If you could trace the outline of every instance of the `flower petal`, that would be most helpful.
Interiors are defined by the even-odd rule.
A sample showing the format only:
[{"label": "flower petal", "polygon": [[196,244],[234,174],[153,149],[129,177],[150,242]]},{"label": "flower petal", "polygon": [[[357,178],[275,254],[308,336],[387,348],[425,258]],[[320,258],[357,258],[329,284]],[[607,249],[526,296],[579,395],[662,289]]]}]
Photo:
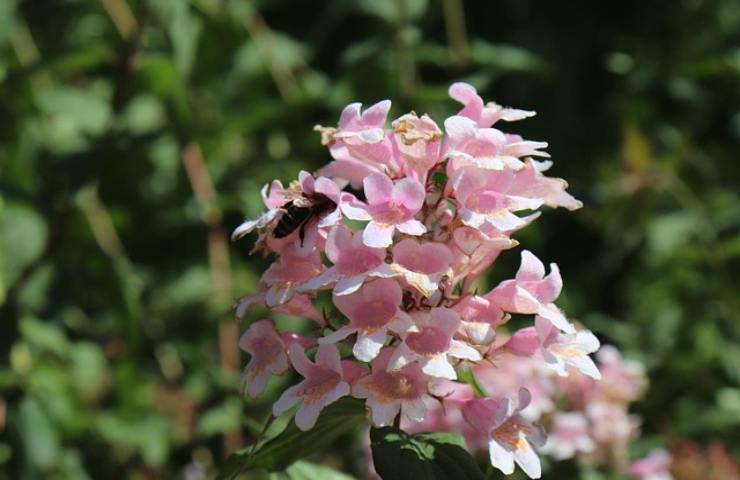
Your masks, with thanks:
[{"label": "flower petal", "polygon": [[392,244],[393,235],[395,228],[393,225],[381,224],[371,221],[366,226],[363,232],[363,241],[366,246],[380,248],[385,248]]}]

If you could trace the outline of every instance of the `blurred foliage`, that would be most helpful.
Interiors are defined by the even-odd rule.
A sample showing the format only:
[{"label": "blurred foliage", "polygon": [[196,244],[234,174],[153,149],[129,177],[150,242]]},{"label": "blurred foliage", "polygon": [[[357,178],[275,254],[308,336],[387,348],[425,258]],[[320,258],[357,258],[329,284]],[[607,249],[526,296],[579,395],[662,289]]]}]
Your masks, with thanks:
[{"label": "blurred foliage", "polygon": [[[224,235],[243,218],[260,213],[259,187],[274,177],[289,181],[301,168],[314,169],[329,159],[311,126],[334,124],[345,103],[393,98],[395,115],[414,107],[440,119],[457,108],[445,95],[449,82],[466,79],[499,103],[538,110],[539,116],[514,127],[527,138],[549,140],[557,174],[587,206],[577,213],[549,212],[519,238],[545,260],[558,262],[565,276],[564,309],[647,365],[652,386],[639,408],[645,436],[632,453],[639,456],[656,444],[674,445],[684,441],[724,443],[735,458],[740,454],[740,167],[740,4],[735,0],[586,1],[338,0],[333,2],[220,0],[0,0],[0,344],[0,479],[199,478],[216,473],[227,451],[252,442],[262,433],[271,400],[245,401],[239,394],[236,333],[230,320],[230,299],[253,288],[268,260],[248,257],[249,242],[224,247]],[[315,460],[358,475],[364,465],[355,447],[345,441]],[[279,478],[330,478],[326,467],[300,461]],[[512,274],[518,256],[504,254],[490,281]],[[292,380],[285,377],[269,384],[272,398]],[[607,478],[592,469],[581,478]],[[284,326],[300,324],[295,319],[281,317]]]}]

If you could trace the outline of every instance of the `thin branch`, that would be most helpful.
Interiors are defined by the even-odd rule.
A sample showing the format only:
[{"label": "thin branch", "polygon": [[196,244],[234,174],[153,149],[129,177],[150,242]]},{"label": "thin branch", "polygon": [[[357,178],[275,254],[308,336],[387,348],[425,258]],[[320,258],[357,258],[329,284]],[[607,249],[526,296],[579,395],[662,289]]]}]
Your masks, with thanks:
[{"label": "thin branch", "polygon": [[110,17],[118,32],[123,39],[127,41],[131,39],[135,32],[139,31],[139,26],[137,21],[131,10],[125,0],[100,0],[104,8]]},{"label": "thin branch", "polygon": [[466,66],[468,59],[468,45],[466,32],[465,17],[464,9],[462,0],[443,0],[443,8],[446,31],[448,42],[450,46],[450,57],[453,64],[459,67]]},{"label": "thin branch", "polygon": [[261,16],[255,7],[252,7],[244,20],[245,28],[253,40],[279,92],[279,93],[284,100],[289,101],[295,97],[299,90],[299,88],[295,77],[289,66],[284,63],[276,50],[274,35]]},{"label": "thin branch", "polygon": [[[208,229],[208,256],[212,279],[214,300],[219,305],[231,305],[232,297],[231,272],[227,236],[221,224],[222,214],[217,204],[217,195],[205,164],[200,146],[196,143],[191,143],[182,151],[182,161],[188,178],[201,211],[202,218]],[[239,357],[237,324],[229,316],[220,320],[218,329],[220,362],[223,370],[229,372],[238,372]],[[243,443],[241,433],[238,429],[225,434],[224,442],[226,456],[239,449]]]}]

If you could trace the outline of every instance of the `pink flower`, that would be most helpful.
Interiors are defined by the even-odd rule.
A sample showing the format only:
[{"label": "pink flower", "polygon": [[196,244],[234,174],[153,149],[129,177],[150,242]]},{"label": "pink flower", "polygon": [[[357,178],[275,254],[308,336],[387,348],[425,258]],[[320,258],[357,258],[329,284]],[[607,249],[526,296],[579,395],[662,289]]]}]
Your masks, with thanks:
[{"label": "pink flower", "polygon": [[546,444],[542,447],[542,452],[550,455],[557,460],[562,460],[572,458],[579,452],[586,453],[590,453],[594,451],[596,446],[589,433],[589,428],[588,421],[581,412],[556,412],[553,417]]},{"label": "pink flower", "polygon": [[427,297],[431,296],[439,289],[439,283],[443,278],[452,276],[450,265],[452,261],[452,255],[450,251],[444,244],[433,242],[419,242],[414,239],[406,238],[395,244],[392,250],[395,270],[401,274],[407,283],[416,289]]},{"label": "pink flower", "polygon": [[521,264],[514,279],[502,282],[488,294],[484,296],[501,307],[504,311],[523,314],[538,314],[551,322],[558,328],[567,333],[575,333],[575,329],[558,308],[552,303],[559,295],[562,288],[562,280],[558,268],[554,263],[550,265],[551,273],[546,276],[543,263],[528,250],[523,250],[521,254]]},{"label": "pink flower", "polygon": [[[321,326],[325,324],[323,316],[316,310],[307,294],[296,294],[289,301],[283,304],[272,307],[275,312],[282,313],[287,315],[311,319]],[[262,292],[244,296],[238,299],[235,306],[235,315],[237,319],[242,319],[253,306],[266,306],[265,299],[266,290],[264,284]]]},{"label": "pink flower", "polygon": [[508,138],[503,132],[493,128],[481,128],[472,120],[463,116],[452,116],[445,121],[445,128],[448,135],[448,149],[447,156],[450,160],[447,171],[451,174],[463,167],[470,166],[476,167],[482,170],[502,170],[506,168],[518,170],[524,167],[524,163],[512,153],[518,153],[507,144]]},{"label": "pink flower", "polygon": [[349,323],[329,335],[319,339],[319,343],[326,344],[337,342],[357,332],[357,338],[354,344],[353,353],[358,360],[369,362],[377,356],[386,339],[386,334],[389,329],[399,333],[410,327],[410,320],[406,314],[399,309],[402,298],[402,290],[396,281],[388,279],[379,279],[364,285],[358,290],[351,294],[333,297],[333,302],[342,313],[349,319]]},{"label": "pink flower", "polygon": [[639,426],[638,418],[629,414],[626,408],[622,405],[604,402],[592,401],[586,405],[585,412],[590,421],[592,428],[591,434],[593,439],[601,445],[615,447],[623,445],[636,434]]},{"label": "pink flower", "polygon": [[573,367],[584,374],[597,380],[601,379],[601,375],[593,360],[587,355],[598,350],[600,344],[598,340],[590,331],[582,330],[572,334],[563,334],[549,321],[538,315],[535,319],[535,327],[527,327],[516,331],[502,347],[505,350],[519,356],[531,357],[540,352],[546,364],[561,376],[568,376],[567,366]]},{"label": "pink flower", "polygon": [[489,127],[500,120],[510,122],[524,119],[535,115],[536,113],[532,111],[520,110],[502,107],[492,102],[485,104],[474,87],[466,83],[458,82],[451,85],[449,89],[449,96],[465,106],[458,114],[469,118],[475,121],[480,127]]},{"label": "pink flower", "polygon": [[403,341],[396,349],[388,365],[391,370],[399,369],[412,362],[418,362],[421,366],[423,372],[428,375],[453,380],[457,378],[456,372],[449,358],[477,361],[482,358],[479,352],[465,343],[453,338],[461,322],[458,314],[451,309],[441,308],[433,308],[429,311],[415,311],[410,314],[415,324],[401,335]]},{"label": "pink flower", "polygon": [[352,386],[352,395],[358,398],[366,399],[366,405],[370,409],[372,421],[375,426],[387,426],[392,424],[399,410],[408,421],[420,421],[424,419],[427,411],[425,401],[433,401],[427,393],[427,378],[417,364],[413,363],[394,371],[388,371],[388,364],[394,349],[390,347],[384,347],[372,362],[370,374],[360,378]]},{"label": "pink flower", "polygon": [[399,181],[394,185],[390,178],[382,174],[371,174],[363,180],[364,190],[368,205],[361,203],[348,194],[343,195],[341,204],[342,210],[346,216],[354,220],[369,221],[363,232],[363,241],[368,247],[383,248],[388,247],[392,243],[394,231],[398,229],[402,233],[419,236],[427,231],[424,225],[413,217],[421,209],[425,195],[424,187],[417,181],[411,178],[405,178]]},{"label": "pink flower", "polygon": [[478,345],[489,345],[495,340],[496,332],[496,328],[506,322],[508,318],[500,308],[483,297],[474,295],[466,297],[452,308],[460,315],[462,320],[459,331],[469,342]]},{"label": "pink flower", "polygon": [[451,179],[457,200],[460,218],[465,225],[478,229],[487,224],[499,230],[505,231],[519,228],[524,225],[526,221],[511,213],[527,209],[536,209],[542,204],[541,200],[511,195],[508,191],[514,178],[513,170],[507,169],[498,171],[490,170],[483,170],[473,167],[463,167],[455,172]]},{"label": "pink flower", "polygon": [[395,144],[404,161],[404,169],[407,175],[413,177],[423,184],[426,180],[428,171],[440,161],[440,140],[442,133],[438,126],[428,115],[424,115],[420,118],[413,112],[399,118],[392,123],[393,131],[395,135]]},{"label": "pink flower", "polygon": [[264,298],[267,305],[272,307],[286,303],[294,296],[300,286],[321,273],[324,269],[318,249],[305,256],[300,255],[292,249],[286,249],[280,256],[265,272],[261,278],[267,287]]},{"label": "pink flower", "polygon": [[361,112],[362,103],[353,103],[344,108],[341,114],[338,128],[333,137],[337,140],[341,140],[350,144],[356,144],[377,143],[383,140],[385,135],[383,128],[391,103],[389,100],[383,100],[369,107],[363,112]]},{"label": "pink flower", "polygon": [[242,375],[242,384],[250,398],[257,398],[264,389],[270,376],[274,374],[280,375],[286,372],[289,366],[284,343],[271,320],[261,320],[251,324],[241,337],[239,341],[239,347],[251,355],[251,359],[246,366]]},{"label": "pink flower", "polygon": [[388,100],[377,103],[361,113],[361,103],[350,104],[343,110],[337,129],[317,127],[322,133],[322,143],[329,145],[331,155],[335,160],[318,171],[322,175],[344,179],[350,182],[354,188],[358,188],[366,176],[372,173],[399,173],[400,169],[393,153],[393,146],[383,127],[391,104]]},{"label": "pink flower", "polygon": [[661,449],[654,449],[646,457],[633,462],[629,465],[628,472],[637,479],[642,480],[672,480],[673,478],[670,472],[670,468],[672,459],[669,453]]},{"label": "pink flower", "polygon": [[333,266],[318,276],[304,284],[301,289],[305,291],[317,290],[334,282],[334,295],[346,295],[357,291],[368,278],[375,277],[389,277],[397,275],[385,262],[386,252],[384,248],[374,248],[366,246],[363,242],[361,233],[352,231],[345,227],[340,225],[330,231],[326,244],[326,253]]},{"label": "pink flower", "polygon": [[510,190],[511,193],[524,197],[541,199],[547,205],[551,207],[564,207],[570,210],[575,210],[581,208],[583,204],[565,191],[568,186],[567,181],[557,178],[550,178],[540,173],[550,168],[553,162],[538,162],[530,158],[525,162],[525,167],[516,172]]},{"label": "pink flower", "polygon": [[597,380],[601,380],[601,374],[593,361],[588,354],[598,351],[600,344],[598,340],[589,330],[581,330],[575,333],[563,334],[548,320],[538,315],[535,319],[535,327],[537,331],[544,359],[561,377],[568,374],[566,367],[569,366],[576,369],[582,373]]},{"label": "pink flower", "polygon": [[232,241],[237,240],[247,234],[256,229],[264,228],[275,220],[281,212],[281,207],[288,201],[286,197],[286,191],[280,181],[274,180],[269,186],[265,184],[261,191],[261,195],[264,203],[268,210],[255,220],[246,220],[234,230],[231,237]]},{"label": "pink flower", "polygon": [[486,270],[497,257],[501,251],[512,248],[518,245],[517,241],[512,239],[506,234],[492,227],[483,225],[482,230],[465,226],[457,228],[453,231],[454,259],[452,266],[454,274],[452,281],[453,284],[465,279],[465,289],[478,274]]},{"label": "pink flower", "polygon": [[603,378],[599,392],[601,397],[605,400],[625,404],[637,400],[642,394],[647,386],[647,382],[643,365],[638,362],[625,360],[620,353],[614,346],[606,345],[599,350],[596,355]]},{"label": "pink flower", "polygon": [[491,464],[507,475],[513,473],[515,461],[530,478],[539,478],[541,474],[541,467],[539,459],[531,444],[542,446],[545,442],[545,435],[543,430],[538,426],[524,418],[520,413],[530,402],[530,393],[525,389],[520,389],[517,401],[507,398],[499,400],[488,398],[474,399],[465,403],[462,410],[465,420],[474,428],[488,434],[488,447]]},{"label": "pink flower", "polygon": [[300,403],[299,409],[295,416],[295,422],[299,429],[306,431],[313,427],[321,410],[326,406],[349,394],[350,386],[345,380],[339,353],[334,345],[319,345],[314,363],[309,361],[302,347],[297,343],[292,343],[289,348],[290,360],[294,367],[304,378],[302,382],[287,389],[273,406],[273,415],[277,416],[288,410],[296,404]]}]

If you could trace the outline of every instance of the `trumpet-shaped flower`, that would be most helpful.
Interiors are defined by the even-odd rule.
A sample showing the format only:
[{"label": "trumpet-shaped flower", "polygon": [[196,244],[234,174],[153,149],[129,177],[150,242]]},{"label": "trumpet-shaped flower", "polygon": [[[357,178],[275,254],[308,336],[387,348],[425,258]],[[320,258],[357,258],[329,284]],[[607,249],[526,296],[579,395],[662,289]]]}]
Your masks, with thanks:
[{"label": "trumpet-shaped flower", "polygon": [[276,417],[300,402],[300,406],[294,420],[298,428],[304,431],[311,429],[314,425],[320,412],[323,408],[350,393],[350,386],[344,379],[344,372],[338,350],[332,345],[319,345],[314,362],[309,361],[305,354],[304,349],[297,343],[292,343],[289,348],[289,356],[293,367],[305,378],[302,382],[287,389],[273,406],[273,413]]},{"label": "trumpet-shaped flower", "polygon": [[324,269],[319,252],[316,250],[305,256],[300,255],[292,249],[288,249],[266,270],[262,277],[262,281],[267,287],[265,294],[265,303],[269,306],[281,305],[291,300],[302,284],[310,280],[321,273]]},{"label": "trumpet-shaped flower", "polygon": [[455,171],[452,180],[452,184],[457,198],[460,218],[465,225],[479,229],[487,224],[499,230],[504,231],[516,229],[525,224],[525,220],[517,216],[513,212],[528,209],[536,209],[542,204],[541,200],[512,195],[508,191],[514,176],[512,169],[507,169],[499,171],[483,170],[473,167],[465,167]]},{"label": "trumpet-shaped flower", "polygon": [[322,175],[344,179],[350,182],[354,188],[358,188],[362,183],[363,178],[372,173],[398,173],[400,168],[394,156],[392,144],[384,129],[385,120],[391,105],[391,101],[385,100],[373,105],[361,113],[361,103],[354,103],[346,106],[341,115],[338,128],[315,127],[322,133],[322,143],[330,147],[330,153],[335,160],[318,171]]},{"label": "trumpet-shaped flower", "polygon": [[654,449],[645,457],[631,463],[628,468],[628,473],[639,480],[673,480],[670,469],[672,459],[669,453],[662,449]]},{"label": "trumpet-shaped flower", "polygon": [[419,117],[414,113],[409,113],[395,120],[392,125],[396,140],[395,144],[404,161],[404,169],[407,174],[422,183],[426,181],[428,171],[440,161],[440,141],[442,133],[436,123],[427,115]]},{"label": "trumpet-shaped flower", "polygon": [[515,332],[502,347],[505,350],[519,356],[531,357],[539,353],[550,368],[554,369],[559,376],[568,376],[567,367],[575,368],[584,374],[597,380],[601,379],[601,374],[589,354],[599,349],[599,341],[590,331],[582,330],[575,333],[563,334],[548,320],[538,315],[535,320],[535,327],[526,327]]},{"label": "trumpet-shaped flower", "polygon": [[364,245],[361,232],[354,233],[346,227],[340,225],[331,229],[326,242],[326,253],[333,266],[304,284],[301,289],[305,291],[316,290],[330,284],[334,284],[334,295],[346,295],[357,291],[369,277],[389,277],[397,275],[385,262],[386,251],[382,248],[374,248]]},{"label": "trumpet-shaped flower", "polygon": [[264,228],[275,220],[281,212],[281,207],[288,201],[284,187],[280,181],[274,180],[269,186],[265,185],[261,190],[261,195],[264,203],[268,210],[255,220],[246,220],[235,229],[232,234],[231,239],[236,240],[251,232],[256,229]]},{"label": "trumpet-shaped flower", "polygon": [[543,358],[560,376],[567,376],[566,366],[570,366],[597,380],[601,379],[601,374],[589,354],[595,352],[599,349],[600,343],[594,334],[587,330],[581,330],[575,333],[563,334],[548,320],[538,315],[535,319],[535,325],[541,345]]},{"label": "trumpet-shaped flower", "polygon": [[529,251],[525,250],[521,252],[521,264],[514,279],[502,282],[485,297],[500,306],[504,311],[523,314],[537,314],[545,318],[562,331],[569,333],[574,333],[575,329],[558,308],[552,303],[559,295],[562,288],[562,280],[558,267],[554,263],[550,265],[551,271],[546,277],[543,263]]},{"label": "trumpet-shaped flower", "polygon": [[564,207],[570,210],[575,210],[582,207],[582,203],[565,191],[568,185],[564,179],[546,177],[542,172],[547,170],[553,163],[549,161],[543,162],[538,162],[530,158],[526,162],[524,167],[515,173],[510,189],[513,194],[524,197],[541,199],[547,206],[554,207]]},{"label": "trumpet-shaped flower", "polygon": [[530,117],[534,116],[537,112],[502,107],[494,102],[490,102],[486,104],[478,94],[475,88],[467,83],[459,82],[452,84],[449,88],[449,96],[465,106],[458,114],[469,118],[475,121],[480,127],[489,127],[501,120],[509,122],[521,120]]},{"label": "trumpet-shaped flower", "polygon": [[428,311],[416,311],[410,314],[415,324],[401,335],[403,342],[396,348],[388,366],[392,370],[399,369],[412,362],[418,362],[421,366],[422,371],[429,376],[453,380],[457,378],[454,366],[450,363],[450,358],[465,360],[477,361],[482,358],[479,352],[465,343],[453,338],[461,323],[460,318],[456,312],[448,308],[437,307]]},{"label": "trumpet-shaped flower", "polygon": [[500,308],[485,298],[477,295],[473,295],[464,298],[452,308],[460,315],[461,321],[459,332],[471,343],[477,345],[489,345],[495,340],[497,327],[506,322],[508,318]]},{"label": "trumpet-shaped flower", "polygon": [[525,418],[520,412],[529,404],[531,397],[527,389],[520,389],[517,400],[506,398],[499,400],[488,398],[473,399],[466,402],[462,409],[465,420],[474,428],[487,433],[488,437],[488,447],[491,464],[507,475],[513,473],[516,462],[530,478],[539,478],[541,474],[541,467],[539,459],[532,446],[542,446],[545,442],[545,434],[541,428]]},{"label": "trumpet-shaped flower", "polygon": [[370,409],[372,422],[376,426],[387,426],[392,424],[399,411],[408,421],[422,421],[426,414],[426,408],[425,401],[433,401],[427,393],[427,378],[416,363],[409,364],[400,369],[393,371],[388,371],[388,364],[393,352],[393,347],[384,347],[371,364],[371,373],[358,379],[352,386],[352,395],[358,398],[366,399],[366,405]]},{"label": "trumpet-shaped flower", "polygon": [[562,460],[572,458],[579,452],[586,453],[590,453],[594,451],[596,447],[595,443],[590,435],[588,421],[582,413],[578,412],[557,412],[553,415],[552,424],[548,433],[547,441],[542,448],[542,452],[547,453],[557,460]]},{"label": "trumpet-shaped flower", "polygon": [[329,335],[319,339],[319,343],[335,343],[357,332],[357,338],[354,344],[353,353],[358,360],[369,362],[377,356],[386,340],[386,335],[389,330],[399,333],[410,327],[411,323],[407,315],[399,309],[402,298],[402,290],[396,281],[389,279],[379,279],[365,284],[358,290],[351,294],[333,297],[334,305],[349,319],[349,323]]},{"label": "trumpet-shaped flower", "polygon": [[445,128],[448,134],[448,149],[447,156],[450,160],[448,167],[448,173],[452,173],[461,168],[468,166],[473,166],[483,170],[502,170],[506,168],[518,170],[524,167],[524,163],[516,155],[512,155],[511,148],[507,143],[507,136],[502,132],[493,128],[480,128],[472,119],[462,116],[452,116],[445,121]]},{"label": "trumpet-shaped flower", "polygon": [[242,384],[250,398],[256,398],[264,389],[270,376],[274,374],[280,375],[289,369],[289,365],[283,340],[271,320],[261,320],[251,324],[241,337],[239,341],[239,347],[251,355],[251,359],[246,366],[242,375]]},{"label": "trumpet-shaped flower", "polygon": [[451,251],[443,244],[434,242],[419,242],[414,239],[406,238],[395,244],[392,250],[394,264],[407,283],[429,298],[439,287],[439,283],[443,277],[452,277],[450,266],[452,259]]},{"label": "trumpet-shaped flower", "polygon": [[419,211],[424,201],[425,194],[424,187],[416,180],[412,178],[405,178],[394,184],[391,179],[382,174],[371,174],[363,180],[364,190],[367,200],[367,204],[358,201],[348,194],[343,195],[341,207],[345,215],[353,220],[369,221],[363,232],[363,241],[368,247],[381,248],[389,247],[393,240],[393,235],[396,229],[403,233],[410,235],[420,235],[426,232],[424,225],[413,217]]}]

